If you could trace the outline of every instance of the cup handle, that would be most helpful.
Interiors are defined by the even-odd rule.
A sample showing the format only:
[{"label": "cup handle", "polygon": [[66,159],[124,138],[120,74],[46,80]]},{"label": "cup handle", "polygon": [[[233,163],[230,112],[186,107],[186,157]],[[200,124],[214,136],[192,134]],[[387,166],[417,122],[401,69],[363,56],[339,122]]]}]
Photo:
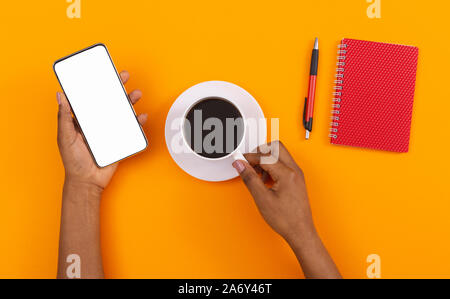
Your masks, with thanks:
[{"label": "cup handle", "polygon": [[238,150],[232,155],[234,161],[239,160],[247,161],[243,154]]}]

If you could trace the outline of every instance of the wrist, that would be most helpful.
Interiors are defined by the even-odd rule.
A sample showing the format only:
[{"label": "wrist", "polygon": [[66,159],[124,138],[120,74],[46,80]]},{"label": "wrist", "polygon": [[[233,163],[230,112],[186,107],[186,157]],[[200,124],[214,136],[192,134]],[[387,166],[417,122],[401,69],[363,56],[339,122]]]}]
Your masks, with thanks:
[{"label": "wrist", "polygon": [[75,193],[81,195],[84,195],[80,198],[89,199],[100,199],[103,191],[103,188],[93,183],[75,178],[66,176],[64,183],[64,192]]},{"label": "wrist", "polygon": [[290,231],[284,238],[288,244],[292,247],[306,247],[316,242],[316,240],[320,238],[319,237],[314,225],[302,226],[300,225]]}]

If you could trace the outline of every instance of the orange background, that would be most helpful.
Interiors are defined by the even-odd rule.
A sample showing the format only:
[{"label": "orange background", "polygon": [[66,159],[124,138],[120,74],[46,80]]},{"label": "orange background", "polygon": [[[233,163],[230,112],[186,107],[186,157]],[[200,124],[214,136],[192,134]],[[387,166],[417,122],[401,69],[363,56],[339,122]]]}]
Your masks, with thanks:
[{"label": "orange background", "polygon": [[[450,102],[449,97],[450,43],[448,37],[450,3],[444,1],[382,0],[382,19],[376,20],[366,17],[366,0],[261,1],[116,1],[82,0],[81,20],[69,19],[66,15],[67,2],[63,0],[42,1],[7,1],[1,3],[0,20],[2,26],[0,131],[1,137],[0,277],[52,278],[56,275],[61,196],[64,174],[56,143],[57,106],[55,92],[60,89],[52,70],[52,64],[56,59],[97,42],[105,42],[119,70],[128,69],[132,76],[126,89],[141,88],[145,95],[136,108],[138,113],[149,112],[149,122],[144,126],[151,145],[146,152],[123,162],[103,197],[101,215],[103,259],[107,277],[192,278],[295,278],[303,276],[291,250],[263,221],[243,184],[238,180],[221,183],[209,183],[197,180],[184,173],[170,158],[164,142],[164,123],[169,108],[180,93],[194,84],[209,80],[226,80],[242,86],[258,100],[268,118],[280,118],[280,136],[305,172],[313,213],[319,232],[345,278],[366,278],[366,257],[373,253],[380,255],[382,277],[450,277],[450,201],[449,180],[450,159],[448,155]],[[418,46],[420,52],[410,152],[401,154],[334,146],[329,144],[328,131],[337,42],[344,37],[399,43]],[[320,38],[320,60],[315,129],[310,141],[306,143],[301,123],[302,106],[306,92],[312,43],[315,36]]]}]

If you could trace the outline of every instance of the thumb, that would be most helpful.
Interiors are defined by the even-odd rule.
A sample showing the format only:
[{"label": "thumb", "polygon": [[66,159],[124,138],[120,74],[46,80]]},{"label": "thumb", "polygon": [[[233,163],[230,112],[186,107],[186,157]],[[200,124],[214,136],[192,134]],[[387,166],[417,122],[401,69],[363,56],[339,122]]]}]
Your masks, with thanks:
[{"label": "thumb", "polygon": [[265,199],[269,191],[262,180],[251,165],[246,162],[241,160],[238,160],[233,163],[233,166],[237,171],[250,192],[258,205]]},{"label": "thumb", "polygon": [[64,93],[57,92],[57,99],[59,107],[58,116],[58,141],[63,143],[68,140],[73,140],[76,135],[76,131],[74,125],[73,119],[70,106]]}]

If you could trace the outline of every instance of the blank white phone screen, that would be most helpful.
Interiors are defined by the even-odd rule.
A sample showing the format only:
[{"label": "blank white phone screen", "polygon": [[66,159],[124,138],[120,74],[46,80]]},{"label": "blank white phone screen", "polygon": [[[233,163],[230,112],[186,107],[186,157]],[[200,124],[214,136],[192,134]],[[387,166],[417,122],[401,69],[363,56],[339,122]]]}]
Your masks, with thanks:
[{"label": "blank white phone screen", "polygon": [[98,166],[104,167],[143,150],[147,147],[147,141],[139,124],[105,46],[97,45],[91,48],[59,61],[55,63],[54,68],[61,85],[67,97],[93,156]]}]

